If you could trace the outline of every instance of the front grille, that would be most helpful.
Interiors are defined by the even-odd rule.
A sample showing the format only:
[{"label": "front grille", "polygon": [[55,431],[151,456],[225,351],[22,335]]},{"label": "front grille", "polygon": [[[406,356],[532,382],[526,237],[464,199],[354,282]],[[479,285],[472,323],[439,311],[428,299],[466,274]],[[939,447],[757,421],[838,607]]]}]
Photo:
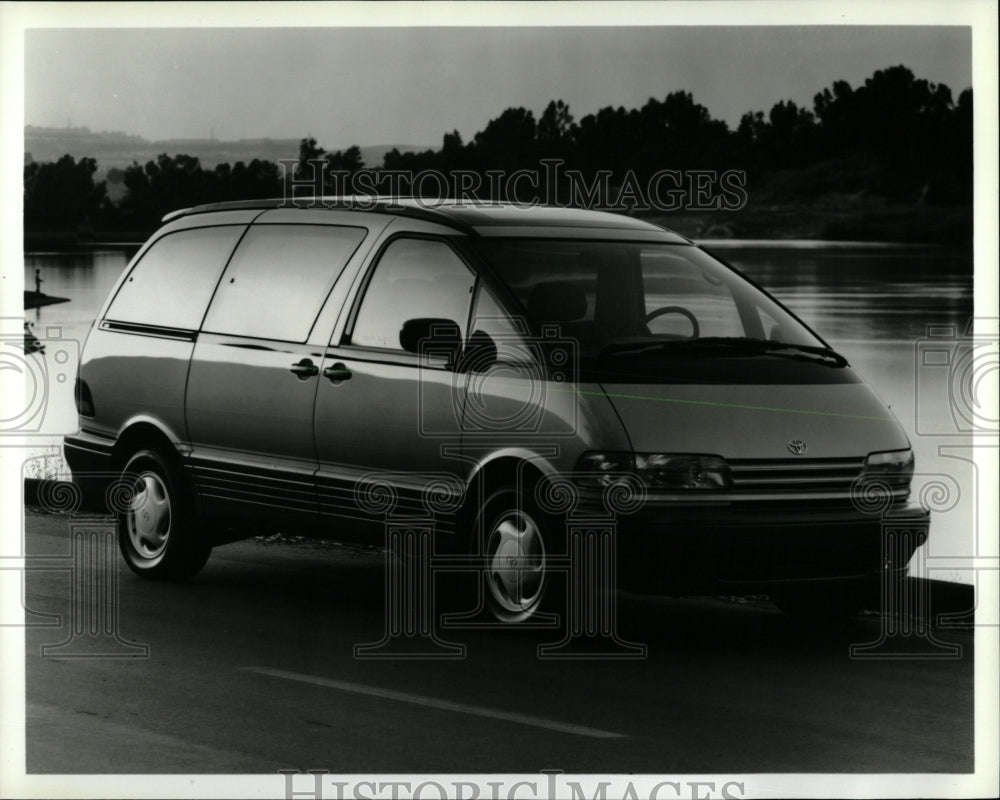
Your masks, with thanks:
[{"label": "front grille", "polygon": [[824,492],[849,493],[852,485],[860,477],[866,459],[860,458],[809,459],[729,460],[734,491],[742,494],[805,493]]}]

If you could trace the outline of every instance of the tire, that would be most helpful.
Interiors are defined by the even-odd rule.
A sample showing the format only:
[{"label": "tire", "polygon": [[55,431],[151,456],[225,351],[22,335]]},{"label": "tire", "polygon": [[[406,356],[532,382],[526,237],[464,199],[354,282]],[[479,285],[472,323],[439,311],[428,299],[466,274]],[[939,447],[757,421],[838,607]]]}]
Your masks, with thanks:
[{"label": "tire", "polygon": [[551,519],[541,512],[528,491],[520,494],[514,487],[508,486],[492,491],[476,517],[473,530],[480,546],[478,551],[486,560],[481,580],[487,610],[494,620],[513,625],[531,620],[546,604],[546,597],[551,594],[552,576],[548,567],[548,559],[552,552]]},{"label": "tire", "polygon": [[120,551],[133,572],[147,579],[185,580],[197,574],[207,561],[211,550],[197,522],[192,496],[175,459],[154,448],[139,450],[129,460],[123,470],[123,479],[134,483],[127,507],[118,512],[118,538]]}]

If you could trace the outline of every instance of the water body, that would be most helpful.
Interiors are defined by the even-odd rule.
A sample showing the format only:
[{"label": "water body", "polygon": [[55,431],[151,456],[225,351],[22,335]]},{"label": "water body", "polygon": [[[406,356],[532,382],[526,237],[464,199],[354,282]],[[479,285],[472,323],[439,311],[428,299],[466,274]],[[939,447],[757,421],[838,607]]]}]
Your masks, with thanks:
[{"label": "water body", "polygon": [[[974,421],[975,399],[967,385],[969,354],[962,338],[973,315],[973,269],[971,252],[931,246],[897,246],[859,243],[714,241],[704,245],[767,289],[839,351],[892,408],[911,438],[918,462],[914,491],[935,502],[931,541],[914,564],[914,572],[945,580],[972,582],[968,559],[977,554],[976,525],[990,525],[989,519],[977,520],[974,502],[974,468],[971,462],[969,419]],[[138,246],[94,246],[66,252],[26,252],[24,266],[25,288],[34,289],[34,269],[41,269],[44,293],[71,298],[71,302],[25,312],[39,338],[73,347],[82,342],[105,297]],[[71,379],[65,379],[51,393],[38,445],[51,448],[59,442],[55,436],[75,427]],[[927,349],[952,353],[951,365],[924,356]],[[49,344],[45,357],[51,370],[60,368],[54,361],[56,348]]]}]

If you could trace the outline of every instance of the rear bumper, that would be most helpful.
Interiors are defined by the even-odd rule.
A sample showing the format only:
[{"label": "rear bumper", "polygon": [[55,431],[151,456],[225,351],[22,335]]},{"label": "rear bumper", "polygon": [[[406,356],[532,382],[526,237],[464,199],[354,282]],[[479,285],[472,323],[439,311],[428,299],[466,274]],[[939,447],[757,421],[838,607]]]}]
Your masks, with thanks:
[{"label": "rear bumper", "polygon": [[65,437],[63,445],[64,457],[71,470],[73,482],[82,490],[85,507],[96,510],[103,510],[105,503],[105,493],[108,487],[119,475],[113,468],[112,453],[114,441],[85,432],[81,432],[72,436]]},{"label": "rear bumper", "polygon": [[762,590],[792,582],[866,579],[888,572],[903,574],[915,550],[926,541],[929,529],[929,512],[918,505],[900,504],[881,514],[868,515],[851,508],[757,508],[742,506],[710,509],[648,508],[631,517],[619,517],[616,530],[619,586],[636,591],[680,594]]}]

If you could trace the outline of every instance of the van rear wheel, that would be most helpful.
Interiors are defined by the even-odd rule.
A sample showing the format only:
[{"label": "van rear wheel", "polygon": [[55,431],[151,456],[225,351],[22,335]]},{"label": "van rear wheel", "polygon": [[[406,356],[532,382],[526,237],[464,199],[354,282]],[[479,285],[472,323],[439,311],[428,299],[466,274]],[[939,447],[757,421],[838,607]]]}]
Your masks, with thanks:
[{"label": "van rear wheel", "polygon": [[118,538],[120,551],[129,567],[138,575],[152,579],[184,580],[198,573],[207,561],[211,550],[198,526],[191,493],[183,491],[185,481],[174,460],[156,448],[139,450],[129,460],[123,470],[122,478],[130,488],[126,504],[118,513]]}]

